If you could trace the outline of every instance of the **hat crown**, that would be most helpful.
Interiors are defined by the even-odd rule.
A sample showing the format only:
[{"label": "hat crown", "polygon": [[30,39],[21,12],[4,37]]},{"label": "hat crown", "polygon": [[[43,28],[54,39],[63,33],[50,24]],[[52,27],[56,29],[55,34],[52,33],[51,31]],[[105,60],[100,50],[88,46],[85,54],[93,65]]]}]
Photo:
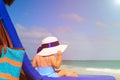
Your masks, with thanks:
[{"label": "hat crown", "polygon": [[46,37],[46,38],[42,40],[42,44],[43,44],[54,42],[59,40],[55,37]]}]

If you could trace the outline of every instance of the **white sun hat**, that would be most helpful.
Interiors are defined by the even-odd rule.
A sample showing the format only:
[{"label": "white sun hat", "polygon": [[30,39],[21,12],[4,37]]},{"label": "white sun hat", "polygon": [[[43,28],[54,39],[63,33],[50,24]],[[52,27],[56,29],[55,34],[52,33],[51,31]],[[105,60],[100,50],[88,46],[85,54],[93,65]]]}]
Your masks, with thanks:
[{"label": "white sun hat", "polygon": [[42,40],[42,45],[38,48],[37,53],[37,55],[43,56],[47,56],[53,54],[55,54],[59,51],[64,52],[67,47],[67,45],[63,44],[62,45],[60,44],[59,43],[58,39],[55,37],[46,37],[46,38]]}]

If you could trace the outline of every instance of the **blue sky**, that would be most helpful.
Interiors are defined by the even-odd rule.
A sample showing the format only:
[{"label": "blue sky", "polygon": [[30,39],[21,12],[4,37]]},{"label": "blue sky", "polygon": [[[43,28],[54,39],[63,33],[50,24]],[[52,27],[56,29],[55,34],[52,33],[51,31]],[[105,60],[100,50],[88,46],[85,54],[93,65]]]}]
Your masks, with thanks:
[{"label": "blue sky", "polygon": [[68,46],[67,50],[63,53],[63,59],[76,60],[120,60],[120,9],[120,3],[115,1],[118,1],[116,0],[15,0],[14,4],[12,6],[8,7],[7,8],[9,14],[17,31],[22,42],[30,59],[34,58],[33,57],[36,53],[37,48],[40,46],[41,42],[42,39],[47,36],[55,36],[59,39],[60,43],[67,44],[68,44]]}]

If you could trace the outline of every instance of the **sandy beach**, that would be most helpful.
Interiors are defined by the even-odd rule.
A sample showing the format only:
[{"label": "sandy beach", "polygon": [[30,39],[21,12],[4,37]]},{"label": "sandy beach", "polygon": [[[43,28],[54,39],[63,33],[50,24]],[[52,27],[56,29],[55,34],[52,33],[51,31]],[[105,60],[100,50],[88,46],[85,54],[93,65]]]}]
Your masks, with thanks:
[{"label": "sandy beach", "polygon": [[76,72],[81,75],[108,75],[112,76],[116,78],[116,80],[120,80],[120,69],[113,69],[103,68],[105,69],[101,68],[91,68],[85,67],[87,68],[79,67],[72,66],[66,65],[62,65],[60,69],[63,69],[71,71]]}]

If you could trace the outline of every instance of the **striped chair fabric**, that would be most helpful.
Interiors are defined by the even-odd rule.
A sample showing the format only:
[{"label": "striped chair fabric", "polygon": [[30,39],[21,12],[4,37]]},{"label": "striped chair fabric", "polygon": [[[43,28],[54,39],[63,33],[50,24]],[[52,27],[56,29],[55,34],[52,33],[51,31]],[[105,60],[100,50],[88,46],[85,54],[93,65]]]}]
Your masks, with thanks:
[{"label": "striped chair fabric", "polygon": [[19,80],[21,68],[23,59],[25,52],[24,50],[15,50],[7,47],[6,49],[6,53],[4,53],[4,48],[2,48],[2,53],[0,57],[0,80]]}]

